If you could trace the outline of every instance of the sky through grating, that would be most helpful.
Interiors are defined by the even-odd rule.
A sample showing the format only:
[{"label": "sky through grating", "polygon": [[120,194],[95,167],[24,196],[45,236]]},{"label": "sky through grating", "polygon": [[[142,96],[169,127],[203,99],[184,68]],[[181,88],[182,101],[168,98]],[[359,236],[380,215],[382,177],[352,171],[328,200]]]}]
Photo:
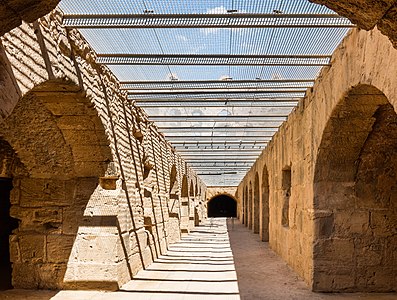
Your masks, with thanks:
[{"label": "sky through grating", "polygon": [[[329,64],[329,58],[325,57],[318,65],[300,65],[300,59],[260,58],[263,56],[330,56],[352,25],[345,19],[337,17],[333,11],[305,0],[270,0],[266,1],[250,0],[145,0],[141,1],[113,0],[100,1],[84,0],[62,0],[60,6],[65,14],[65,24],[79,29],[103,61],[110,63],[109,67],[123,84],[122,88],[129,90],[129,99],[137,101],[157,124],[168,139],[208,185],[222,186],[237,185],[276,131],[317,76],[323,65]],[[217,65],[210,63],[205,66],[203,56],[220,55],[223,62],[232,62],[242,65]],[[195,55],[195,65],[190,64],[194,60],[181,57]],[[223,27],[208,27],[215,24],[230,24]],[[172,60],[166,56],[178,56]],[[234,56],[245,56],[239,60]],[[158,16],[164,19],[153,19]]]}]

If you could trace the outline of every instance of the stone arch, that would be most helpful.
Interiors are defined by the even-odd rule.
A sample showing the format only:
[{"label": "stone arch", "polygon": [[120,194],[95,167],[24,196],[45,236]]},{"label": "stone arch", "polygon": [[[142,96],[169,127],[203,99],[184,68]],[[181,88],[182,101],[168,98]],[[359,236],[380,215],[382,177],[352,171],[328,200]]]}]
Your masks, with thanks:
[{"label": "stone arch", "polygon": [[182,197],[187,197],[189,196],[188,187],[188,179],[186,175],[183,175],[182,181],[181,196]]},{"label": "stone arch", "polygon": [[190,182],[189,195],[190,197],[194,197],[195,196],[195,192],[193,180],[192,178]]},{"label": "stone arch", "polygon": [[188,178],[186,174],[184,174],[182,178],[181,199],[181,233],[188,233],[190,228],[190,208],[189,191],[189,187]]},{"label": "stone arch", "polygon": [[222,193],[215,196],[211,198],[208,202],[208,217],[237,217],[237,202],[236,198],[231,195],[226,193]]},{"label": "stone arch", "polygon": [[313,289],[317,291],[355,291],[382,292],[396,290],[395,273],[397,266],[391,253],[397,253],[397,245],[394,237],[397,231],[397,115],[385,95],[376,87],[368,85],[358,85],[351,89],[334,109],[322,135],[315,167],[314,182],[315,232],[314,254],[314,278]]},{"label": "stone arch", "polygon": [[171,168],[170,175],[170,195],[177,195],[179,192],[179,185],[177,175],[177,169],[175,164],[173,164]]},{"label": "stone arch", "polygon": [[[34,88],[23,96],[0,125],[0,147],[3,151],[9,145],[17,155],[25,171],[11,174],[13,187],[10,196],[13,200],[10,216],[19,220],[19,228],[11,234],[11,249],[21,249],[25,256],[12,252],[11,257],[13,264],[13,285],[17,288],[40,288],[57,289],[65,287],[64,277],[75,237],[83,218],[83,211],[98,185],[98,177],[104,176],[112,156],[101,120],[92,104],[78,86],[68,82],[56,80],[46,82]],[[26,276],[26,270],[30,271],[31,276]]]},{"label": "stone arch", "polygon": [[[181,212],[180,211],[180,203],[179,198],[180,194],[177,169],[175,164],[173,164],[170,171],[170,191],[169,189],[170,198],[168,208],[168,216],[169,214],[168,226],[171,228],[179,228],[179,220]],[[168,239],[170,243],[177,242],[180,238],[180,234],[179,230],[170,230],[168,235]]]},{"label": "stone arch", "polygon": [[12,289],[12,266],[10,252],[10,236],[12,236],[12,231],[19,227],[18,220],[12,217],[10,212],[11,206],[11,199],[12,197],[11,192],[13,188],[13,179],[16,177],[28,176],[25,168],[19,159],[17,154],[8,142],[0,138],[0,258],[0,290]]},{"label": "stone arch", "polygon": [[269,241],[269,187],[269,176],[268,171],[266,166],[263,167],[262,176],[262,184],[261,205],[261,226],[260,232],[262,242],[263,241]]},{"label": "stone arch", "polygon": [[71,83],[58,80],[46,82],[36,87],[22,97],[6,120],[1,124],[0,135],[12,145],[27,168],[30,175],[46,178],[55,176],[62,177],[74,177],[99,176],[103,175],[107,167],[108,162],[113,159],[103,125],[93,105],[77,85]]},{"label": "stone arch", "polygon": [[242,224],[245,224],[245,210],[246,202],[245,204],[246,199],[244,198],[246,198],[245,193],[245,189],[243,186],[242,193],[241,210],[241,220]]},{"label": "stone arch", "polygon": [[253,190],[252,183],[250,180],[249,185],[248,203],[248,228],[251,229],[252,229],[253,225]]},{"label": "stone arch", "polygon": [[245,226],[248,226],[248,221],[249,217],[248,216],[249,212],[248,205],[249,207],[248,192],[248,185],[246,185],[245,188],[245,199],[244,216],[244,220],[245,220],[244,222]]},{"label": "stone arch", "polygon": [[254,183],[253,198],[253,229],[254,233],[259,233],[260,225],[260,204],[259,177],[258,172],[256,172],[255,175]]}]

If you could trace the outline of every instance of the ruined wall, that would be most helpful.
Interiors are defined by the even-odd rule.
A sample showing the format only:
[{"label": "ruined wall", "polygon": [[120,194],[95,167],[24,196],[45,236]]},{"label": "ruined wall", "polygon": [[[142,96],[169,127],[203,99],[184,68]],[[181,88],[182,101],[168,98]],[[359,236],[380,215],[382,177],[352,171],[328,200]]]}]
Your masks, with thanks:
[{"label": "ruined wall", "polygon": [[[198,215],[195,220],[195,209],[202,209],[205,185],[178,155],[141,109],[135,106],[119,89],[119,83],[107,68],[95,63],[95,54],[77,30],[66,31],[61,25],[62,14],[57,10],[33,24],[24,24],[1,37],[0,68],[0,145],[8,145],[13,153],[1,156],[1,176],[14,179],[11,194],[11,216],[19,220],[19,226],[11,235],[10,244],[12,267],[12,282],[15,288],[87,288],[116,289],[166,250],[168,245],[178,240],[182,231],[187,232],[202,218]],[[188,188],[194,191],[186,199],[188,209],[185,216],[182,212],[182,178],[187,177]],[[18,164],[11,164],[9,157],[17,158]]]},{"label": "ruined wall", "polygon": [[239,211],[248,227],[255,213],[250,190],[254,190],[255,176],[259,176],[260,201],[259,214],[261,239],[266,240],[266,209],[268,208],[269,245],[316,291],[391,291],[397,289],[395,280],[397,272],[395,231],[397,218],[395,192],[397,178],[393,167],[395,156],[395,134],[394,127],[397,93],[397,78],[393,75],[397,69],[397,50],[393,48],[389,40],[376,29],[369,32],[355,29],[351,31],[332,56],[332,66],[323,68],[313,88],[307,91],[306,96],[284,123],[238,187]]}]

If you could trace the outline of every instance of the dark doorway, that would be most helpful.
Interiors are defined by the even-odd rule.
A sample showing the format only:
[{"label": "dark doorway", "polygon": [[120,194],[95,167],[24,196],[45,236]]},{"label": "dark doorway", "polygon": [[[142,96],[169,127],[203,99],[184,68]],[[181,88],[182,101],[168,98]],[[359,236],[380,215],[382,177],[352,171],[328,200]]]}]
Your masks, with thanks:
[{"label": "dark doorway", "polygon": [[237,215],[237,205],[236,201],[232,198],[228,196],[224,195],[220,195],[213,198],[208,202],[208,217],[236,217]]},{"label": "dark doorway", "polygon": [[10,217],[10,192],[12,188],[12,179],[8,178],[0,178],[0,290],[12,289],[12,269],[10,260],[9,243],[9,235],[11,234],[12,230],[18,227],[18,223],[16,219]]}]

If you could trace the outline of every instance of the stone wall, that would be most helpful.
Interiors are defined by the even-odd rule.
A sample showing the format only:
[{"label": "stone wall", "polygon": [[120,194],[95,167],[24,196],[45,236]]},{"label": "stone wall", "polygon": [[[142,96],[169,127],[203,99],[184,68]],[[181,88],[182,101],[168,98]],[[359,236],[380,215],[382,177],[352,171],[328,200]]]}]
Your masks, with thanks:
[{"label": "stone wall", "polygon": [[[265,241],[268,237],[270,246],[316,291],[392,291],[397,289],[396,233],[397,215],[395,190],[397,178],[394,168],[396,135],[394,130],[397,102],[397,78],[393,75],[397,70],[397,51],[385,36],[375,29],[369,32],[356,29],[350,32],[332,56],[332,66],[323,68],[313,88],[308,90],[305,97],[284,123],[237,188],[240,220],[255,231],[255,223],[259,222],[259,232]],[[259,196],[259,209],[255,202]]]},{"label": "stone wall", "polygon": [[1,35],[22,24],[22,21],[28,22],[32,22],[48,13],[56,7],[60,0],[2,0],[0,4],[0,35]]},{"label": "stone wall", "polygon": [[[118,81],[106,67],[95,63],[95,54],[77,30],[66,31],[61,25],[62,14],[57,10],[31,24],[24,24],[1,37],[0,58],[0,162],[1,176],[14,179],[11,194],[11,217],[18,219],[19,225],[10,238],[13,286],[17,288],[78,288],[117,289],[166,250],[169,244],[177,241],[183,232],[187,232],[203,218],[194,211],[203,210],[206,187],[175,151],[141,109],[127,99],[126,94],[120,91]],[[182,199],[184,189],[192,191]]]}]

